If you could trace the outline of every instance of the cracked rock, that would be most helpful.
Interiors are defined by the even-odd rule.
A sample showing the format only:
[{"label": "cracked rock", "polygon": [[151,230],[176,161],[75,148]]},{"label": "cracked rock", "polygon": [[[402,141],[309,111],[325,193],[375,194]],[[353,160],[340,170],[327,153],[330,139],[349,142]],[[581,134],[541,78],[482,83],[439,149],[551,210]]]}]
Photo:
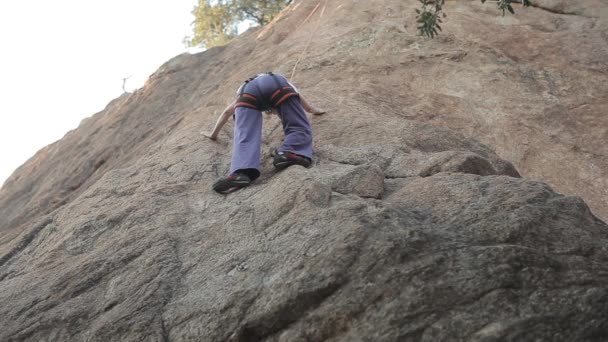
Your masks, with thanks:
[{"label": "cracked rock", "polygon": [[352,168],[350,171],[342,175],[332,183],[332,189],[337,192],[344,194],[352,194],[366,198],[381,198],[384,191],[384,173],[376,164],[367,164]]}]

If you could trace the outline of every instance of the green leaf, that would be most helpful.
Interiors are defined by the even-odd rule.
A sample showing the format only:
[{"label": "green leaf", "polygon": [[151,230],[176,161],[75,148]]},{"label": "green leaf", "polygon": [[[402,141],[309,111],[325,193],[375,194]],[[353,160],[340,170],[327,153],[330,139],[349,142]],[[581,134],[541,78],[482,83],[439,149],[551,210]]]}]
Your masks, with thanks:
[{"label": "green leaf", "polygon": [[[440,18],[446,18],[447,14],[442,10],[446,0],[435,0],[433,3],[428,0],[419,0],[423,5],[421,9],[416,9],[417,14],[416,19],[418,26],[419,35],[432,38],[442,31],[442,27],[438,24],[443,22]],[[516,14],[511,3],[520,3],[526,7],[531,5],[531,0],[493,0],[489,2],[496,3],[498,9],[502,12],[502,16],[505,16],[507,11],[513,14]],[[483,5],[488,1],[486,0],[480,0]]]}]

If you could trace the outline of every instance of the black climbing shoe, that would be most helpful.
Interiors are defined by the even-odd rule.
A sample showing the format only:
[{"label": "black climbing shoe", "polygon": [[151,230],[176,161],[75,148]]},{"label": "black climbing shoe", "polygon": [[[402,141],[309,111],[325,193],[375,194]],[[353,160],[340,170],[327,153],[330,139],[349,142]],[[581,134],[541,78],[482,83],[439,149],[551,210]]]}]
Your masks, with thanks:
[{"label": "black climbing shoe", "polygon": [[222,178],[216,181],[213,185],[213,190],[219,193],[225,193],[240,189],[247,186],[251,184],[251,180],[250,177],[242,173],[236,172],[232,174]]},{"label": "black climbing shoe", "polygon": [[303,166],[307,168],[311,165],[311,161],[309,158],[296,154],[292,152],[276,152],[274,157],[273,164],[278,170],[284,169],[292,165],[299,165]]}]

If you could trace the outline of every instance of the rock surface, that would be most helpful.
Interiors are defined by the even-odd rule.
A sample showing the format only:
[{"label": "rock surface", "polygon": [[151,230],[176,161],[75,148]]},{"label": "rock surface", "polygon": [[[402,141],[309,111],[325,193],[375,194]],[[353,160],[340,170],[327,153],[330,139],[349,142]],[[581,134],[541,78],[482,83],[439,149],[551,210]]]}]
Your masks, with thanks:
[{"label": "rock surface", "polygon": [[[546,179],[560,191],[583,196],[597,213],[606,215],[606,120],[602,107],[606,101],[606,1],[572,3],[547,0],[512,17],[499,17],[493,8],[473,2],[449,2],[449,20],[438,40],[415,37],[413,7],[401,1],[339,1],[297,1],[269,26],[245,34],[226,47],[174,58],[152,75],[144,88],[117,99],[57,142],[45,148],[14,173],[0,191],[0,341],[604,341],[608,333],[608,228],[579,197],[559,194],[542,181],[522,179],[510,159],[526,177]],[[267,117],[264,126],[264,173],[253,186],[223,197],[209,190],[214,179],[227,171],[230,158],[231,123],[214,143],[198,133],[211,125],[240,82],[252,73],[271,69],[290,75],[306,97],[329,113],[312,117],[317,156],[311,169],[295,166],[281,172],[272,170],[270,152],[282,139],[277,117]]]}]

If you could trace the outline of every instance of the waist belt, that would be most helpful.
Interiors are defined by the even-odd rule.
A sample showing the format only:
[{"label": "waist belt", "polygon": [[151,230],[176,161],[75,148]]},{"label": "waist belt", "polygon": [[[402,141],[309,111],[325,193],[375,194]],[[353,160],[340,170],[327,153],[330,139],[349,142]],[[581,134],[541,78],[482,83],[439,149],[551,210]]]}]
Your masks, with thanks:
[{"label": "waist belt", "polygon": [[250,81],[254,80],[258,76],[248,79],[242,86],[236,101],[235,107],[247,107],[256,109],[262,111],[266,111],[277,107],[287,99],[292,96],[299,95],[291,85],[281,86],[280,82],[277,76],[271,72],[265,73],[269,75],[274,79],[277,89],[272,94],[269,99],[263,98],[259,98],[252,94],[245,92],[245,88]]}]

